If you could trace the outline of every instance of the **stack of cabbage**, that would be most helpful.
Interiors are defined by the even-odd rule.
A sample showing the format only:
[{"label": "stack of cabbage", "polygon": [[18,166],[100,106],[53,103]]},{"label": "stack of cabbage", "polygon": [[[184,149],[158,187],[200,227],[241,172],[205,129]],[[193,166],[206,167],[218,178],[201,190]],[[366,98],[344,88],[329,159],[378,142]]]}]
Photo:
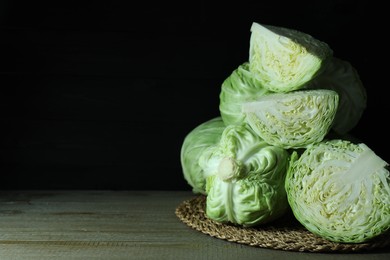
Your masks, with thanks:
[{"label": "stack of cabbage", "polygon": [[206,195],[206,215],[215,221],[248,227],[263,225],[279,218],[290,209],[298,221],[312,233],[335,242],[355,243],[364,242],[385,233],[390,227],[390,181],[388,164],[363,143],[354,141],[345,137],[357,124],[366,106],[366,92],[355,69],[348,62],[335,57],[332,50],[327,44],[299,31],[275,26],[267,26],[253,23],[251,29],[249,61],[240,64],[222,84],[220,95],[220,117],[210,119],[195,128],[185,137],[181,151],[181,163],[184,176],[194,193]]}]

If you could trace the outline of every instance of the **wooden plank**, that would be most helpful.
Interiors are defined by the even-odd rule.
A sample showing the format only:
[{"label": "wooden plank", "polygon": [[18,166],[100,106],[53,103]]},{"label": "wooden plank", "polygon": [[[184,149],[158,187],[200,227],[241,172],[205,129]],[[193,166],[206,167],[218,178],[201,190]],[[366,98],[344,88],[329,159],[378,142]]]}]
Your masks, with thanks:
[{"label": "wooden plank", "polygon": [[175,209],[183,200],[192,198],[194,194],[183,191],[127,191],[71,190],[53,191],[0,191],[0,259],[105,259],[280,259],[284,258],[297,259],[366,259],[367,255],[375,259],[388,259],[390,251],[365,254],[323,254],[301,253],[272,250],[251,247],[214,238],[192,229],[180,221],[174,213]]}]

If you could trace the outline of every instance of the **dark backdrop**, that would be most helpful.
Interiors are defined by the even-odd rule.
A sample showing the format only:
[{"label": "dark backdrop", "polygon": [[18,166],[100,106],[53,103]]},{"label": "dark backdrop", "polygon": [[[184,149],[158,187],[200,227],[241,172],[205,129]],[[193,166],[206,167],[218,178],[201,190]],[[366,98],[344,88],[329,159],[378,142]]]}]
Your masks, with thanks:
[{"label": "dark backdrop", "polygon": [[366,143],[381,156],[389,161],[387,150],[388,144],[388,98],[384,93],[389,83],[384,80],[389,75],[379,66],[386,44],[382,34],[386,32],[378,11],[382,9],[366,1],[291,1],[287,2],[258,0],[216,4],[208,1],[183,1],[179,4],[165,1],[121,1],[54,1],[47,3],[36,1],[1,1],[0,6],[0,66],[1,102],[0,189],[135,189],[190,190],[182,175],[179,153],[185,135],[200,123],[219,115],[219,94],[221,83],[239,65],[248,59],[250,30],[252,22],[277,25],[300,30],[328,43],[337,57],[350,61],[358,71],[368,91],[368,106],[361,120],[352,133]]}]

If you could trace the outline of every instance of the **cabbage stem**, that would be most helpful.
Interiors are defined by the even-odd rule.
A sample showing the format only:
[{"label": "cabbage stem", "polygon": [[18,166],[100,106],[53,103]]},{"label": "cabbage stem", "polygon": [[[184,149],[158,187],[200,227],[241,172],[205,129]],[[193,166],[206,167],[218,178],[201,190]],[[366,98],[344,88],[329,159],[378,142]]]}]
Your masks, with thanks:
[{"label": "cabbage stem", "polygon": [[224,157],[220,162],[218,168],[218,175],[222,180],[226,181],[230,181],[237,178],[241,175],[243,169],[242,164],[238,161],[230,157]]}]

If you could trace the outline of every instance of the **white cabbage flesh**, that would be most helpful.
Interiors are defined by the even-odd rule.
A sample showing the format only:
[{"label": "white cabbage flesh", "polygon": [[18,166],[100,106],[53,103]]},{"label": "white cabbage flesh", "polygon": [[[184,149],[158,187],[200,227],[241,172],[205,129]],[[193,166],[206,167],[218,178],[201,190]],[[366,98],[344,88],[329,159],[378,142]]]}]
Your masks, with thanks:
[{"label": "white cabbage flesh", "polygon": [[301,88],[308,82],[322,72],[323,67],[327,62],[328,58],[333,56],[333,52],[329,45],[315,38],[308,34],[291,29],[281,27],[261,25],[254,22],[251,28],[251,32],[249,54],[249,70],[256,76],[263,86],[271,91],[278,92],[287,92]]},{"label": "white cabbage flesh", "polygon": [[294,159],[286,177],[286,189],[290,206],[297,220],[309,230],[315,234],[334,242],[355,243],[364,242],[382,234],[390,228],[390,177],[387,163],[378,156],[364,143],[356,144],[346,140],[336,139],[313,144],[304,151],[300,157]]},{"label": "white cabbage flesh", "polygon": [[260,137],[270,144],[282,147],[286,149],[293,148],[303,148],[312,143],[317,143],[322,141],[331,128],[338,106],[338,95],[334,90],[300,90],[287,93],[275,93],[264,96],[255,101],[247,102],[242,104],[242,112],[246,115],[245,120]]}]

